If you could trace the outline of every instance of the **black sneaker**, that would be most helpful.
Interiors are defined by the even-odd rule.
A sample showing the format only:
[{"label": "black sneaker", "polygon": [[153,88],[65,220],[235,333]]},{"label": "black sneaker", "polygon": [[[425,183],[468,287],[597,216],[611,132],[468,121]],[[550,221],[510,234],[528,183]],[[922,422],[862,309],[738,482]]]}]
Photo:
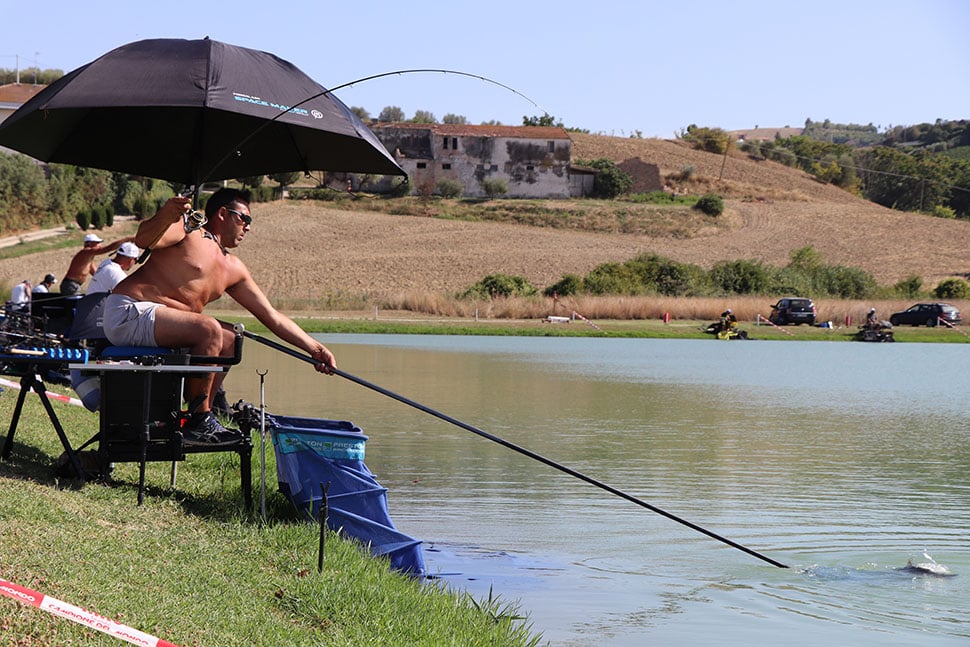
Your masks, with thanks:
[{"label": "black sneaker", "polygon": [[240,431],[225,428],[210,410],[192,415],[182,429],[183,445],[212,447],[237,445],[243,443],[244,437]]}]

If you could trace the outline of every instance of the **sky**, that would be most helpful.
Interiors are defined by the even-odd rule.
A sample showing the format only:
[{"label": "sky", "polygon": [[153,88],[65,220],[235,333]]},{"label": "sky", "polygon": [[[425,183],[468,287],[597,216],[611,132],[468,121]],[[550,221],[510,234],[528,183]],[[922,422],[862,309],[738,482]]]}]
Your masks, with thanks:
[{"label": "sky", "polygon": [[[746,0],[677,2],[645,0],[490,0],[486,2],[405,1],[331,2],[182,1],[96,0],[42,3],[0,0],[0,67],[72,70],[125,43],[150,38],[212,39],[272,53],[291,62],[328,89],[349,106],[360,106],[376,117],[385,106],[398,106],[408,118],[418,110],[431,112],[440,120],[447,114],[463,115],[472,125],[493,120],[509,125],[521,125],[523,117],[550,114],[567,126],[607,135],[672,138],[691,124],[733,130],[804,125],[806,120],[875,125],[882,131],[891,126],[970,118],[970,3],[963,0],[818,0],[806,2]],[[347,84],[376,75],[420,68],[458,72],[408,72]]]}]

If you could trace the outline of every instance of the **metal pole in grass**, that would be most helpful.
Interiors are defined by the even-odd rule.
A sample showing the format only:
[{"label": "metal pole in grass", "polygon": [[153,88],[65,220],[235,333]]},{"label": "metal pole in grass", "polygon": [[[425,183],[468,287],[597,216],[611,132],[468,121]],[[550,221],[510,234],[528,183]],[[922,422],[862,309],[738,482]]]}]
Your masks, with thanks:
[{"label": "metal pole in grass", "polygon": [[260,496],[260,506],[262,521],[266,522],[266,452],[265,443],[266,437],[265,414],[265,402],[264,379],[268,369],[262,371],[256,370],[259,376],[260,382],[260,443],[261,465]]},{"label": "metal pole in grass", "polygon": [[318,559],[318,573],[323,571],[324,560],[327,522],[328,516],[328,492],[330,483],[325,484],[321,482],[320,485],[322,495],[319,515],[320,529]]},{"label": "metal pole in grass", "polygon": [[[605,483],[586,475],[520,446],[466,423],[336,368],[331,368],[332,373],[389,397],[503,446],[638,505],[757,558],[779,568],[789,568],[784,564],[655,506]],[[244,330],[244,335],[261,343],[303,361],[316,365],[318,360],[279,343]]]}]

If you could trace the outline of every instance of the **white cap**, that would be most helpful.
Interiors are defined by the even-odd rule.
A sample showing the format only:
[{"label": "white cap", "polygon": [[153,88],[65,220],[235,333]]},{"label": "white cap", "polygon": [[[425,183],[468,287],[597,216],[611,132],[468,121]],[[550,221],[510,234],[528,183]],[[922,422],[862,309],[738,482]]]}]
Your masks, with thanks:
[{"label": "white cap", "polygon": [[103,242],[103,239],[98,236],[98,234],[90,233],[85,236],[84,241],[85,243],[92,242],[99,242],[97,243]]},{"label": "white cap", "polygon": [[118,249],[117,255],[136,259],[140,256],[141,252],[135,244],[131,242],[125,242]]}]

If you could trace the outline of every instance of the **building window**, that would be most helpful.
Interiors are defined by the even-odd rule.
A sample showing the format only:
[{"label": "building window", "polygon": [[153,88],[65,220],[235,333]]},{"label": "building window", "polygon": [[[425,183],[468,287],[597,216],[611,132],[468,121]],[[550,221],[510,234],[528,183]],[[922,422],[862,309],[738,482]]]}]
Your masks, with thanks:
[{"label": "building window", "polygon": [[444,137],[443,140],[443,147],[446,151],[449,147],[449,139],[448,137]]},{"label": "building window", "polygon": [[527,165],[526,168],[527,171],[534,171],[534,166],[532,165]]},{"label": "building window", "polygon": [[419,169],[425,169],[427,166],[426,162],[417,162],[416,167]]},{"label": "building window", "polygon": [[445,170],[450,170],[451,168],[451,164],[449,163],[443,163],[442,165],[442,169]]},{"label": "building window", "polygon": [[555,142],[553,141],[548,141],[548,152],[553,153],[555,152]]},{"label": "building window", "polygon": [[457,145],[457,138],[452,138],[452,148],[453,150],[457,150],[458,146]]}]

